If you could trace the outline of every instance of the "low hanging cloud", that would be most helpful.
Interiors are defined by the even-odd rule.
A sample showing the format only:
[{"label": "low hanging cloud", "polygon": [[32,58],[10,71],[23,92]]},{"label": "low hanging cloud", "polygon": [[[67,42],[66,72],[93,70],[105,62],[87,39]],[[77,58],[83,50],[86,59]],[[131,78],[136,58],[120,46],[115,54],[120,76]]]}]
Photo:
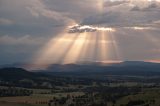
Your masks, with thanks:
[{"label": "low hanging cloud", "polygon": [[77,25],[73,26],[70,26],[68,30],[68,33],[79,33],[90,32],[103,31],[108,31],[112,32],[116,31],[112,28],[106,27],[99,27],[84,25]]},{"label": "low hanging cloud", "polygon": [[93,32],[97,31],[97,29],[90,26],[87,26],[83,25],[85,26],[78,25],[74,25],[76,26],[71,26],[69,29],[68,33],[78,33],[89,32]]},{"label": "low hanging cloud", "polygon": [[105,7],[109,7],[116,6],[127,3],[131,2],[128,0],[119,0],[115,1],[107,0],[105,1],[103,6]]}]

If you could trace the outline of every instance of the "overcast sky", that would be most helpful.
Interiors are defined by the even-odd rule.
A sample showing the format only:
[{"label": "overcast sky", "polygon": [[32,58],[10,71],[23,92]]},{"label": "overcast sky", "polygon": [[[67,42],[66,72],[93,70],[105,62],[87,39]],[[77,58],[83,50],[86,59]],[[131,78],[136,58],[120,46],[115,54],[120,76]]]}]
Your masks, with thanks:
[{"label": "overcast sky", "polygon": [[130,2],[127,0],[105,0],[101,3],[100,0],[0,0],[0,64],[4,64],[22,62],[29,62],[33,57],[49,40],[63,31],[67,27],[71,25],[77,24],[84,25],[90,25],[96,27],[111,27],[116,29],[115,35],[118,42],[118,45],[120,52],[123,56],[122,60],[153,60],[160,61],[160,2],[155,0],[149,2],[146,0],[131,0]]}]

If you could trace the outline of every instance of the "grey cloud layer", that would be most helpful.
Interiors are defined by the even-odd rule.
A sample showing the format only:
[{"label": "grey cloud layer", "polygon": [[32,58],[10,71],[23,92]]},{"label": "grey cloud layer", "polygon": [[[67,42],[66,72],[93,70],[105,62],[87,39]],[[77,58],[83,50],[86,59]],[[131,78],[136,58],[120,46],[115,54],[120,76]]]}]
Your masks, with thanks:
[{"label": "grey cloud layer", "polygon": [[112,26],[116,26],[114,27],[121,26],[130,26],[143,25],[150,24],[156,21],[160,20],[160,3],[158,2],[151,2],[145,5],[146,6],[137,5],[133,3],[131,3],[124,1],[119,1],[115,2],[112,2],[115,4],[109,3],[111,2],[106,2],[107,7],[104,7],[104,10],[102,14],[99,14],[93,15],[84,19],[82,22],[82,24],[98,25],[103,24],[101,25]]},{"label": "grey cloud layer", "polygon": [[[133,60],[138,58],[143,59],[160,57],[159,53],[160,47],[156,45],[156,46],[151,43],[148,43],[148,38],[144,40],[145,34],[136,32],[134,29],[130,29],[130,33],[129,31],[121,27],[131,27],[138,26],[153,27],[157,30],[152,30],[146,29],[149,35],[153,36],[157,41],[155,42],[160,42],[159,32],[160,22],[160,6],[159,2],[146,3],[142,6],[143,3],[140,3],[141,0],[136,0],[132,3],[126,0],[114,0],[114,2],[109,0],[104,0],[106,1],[103,8],[103,12],[101,6],[100,0],[0,0],[0,48],[2,52],[0,54],[0,64],[3,63],[11,62],[11,60],[20,61],[19,57],[23,58],[20,60],[27,60],[48,41],[53,37],[66,28],[71,23],[75,21],[80,24],[98,26],[115,27],[119,29],[115,35],[119,41],[119,47],[124,54],[124,58]],[[137,49],[137,45],[142,45],[140,46]],[[135,36],[133,35],[143,35],[141,36]],[[130,41],[132,43],[130,46]]]}]

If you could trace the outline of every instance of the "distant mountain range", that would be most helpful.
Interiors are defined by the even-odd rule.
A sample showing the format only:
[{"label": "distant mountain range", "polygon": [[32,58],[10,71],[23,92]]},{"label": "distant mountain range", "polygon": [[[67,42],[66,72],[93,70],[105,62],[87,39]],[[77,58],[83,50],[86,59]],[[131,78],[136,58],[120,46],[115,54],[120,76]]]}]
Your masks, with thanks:
[{"label": "distant mountain range", "polygon": [[[81,82],[83,80],[83,82],[89,81],[88,79],[96,79],[98,78],[103,79],[110,78],[107,76],[118,76],[118,78],[122,78],[125,79],[124,75],[125,76],[126,76],[128,81],[128,77],[136,77],[135,80],[140,76],[146,77],[146,81],[157,82],[155,81],[160,81],[160,64],[158,63],[141,62],[137,61],[127,61],[125,62],[110,64],[103,64],[99,62],[80,64],[67,64],[63,65],[59,64],[53,64],[49,66],[46,70],[27,70],[23,68],[17,68],[15,67],[20,67],[22,66],[11,67],[11,65],[1,68],[0,69],[0,85],[5,86],[5,85],[10,86],[10,85],[23,87],[34,88],[40,88],[45,88],[47,83],[47,88],[54,87],[54,84],[58,86],[63,84],[64,82],[69,84],[73,81],[77,81]],[[82,78],[87,78],[87,80],[85,80]],[[71,80],[74,78],[76,80]],[[91,83],[91,80],[90,81],[89,83]]]},{"label": "distant mountain range", "polygon": [[[127,75],[160,75],[160,63],[155,63],[139,61],[126,61],[124,62],[120,62],[109,64],[107,62],[107,64],[99,62],[83,62],[76,64],[63,64],[65,65],[59,64],[52,64],[45,70],[30,70],[30,71],[46,73],[46,72],[57,73],[71,73],[85,75],[87,73],[96,74],[94,73],[108,74]],[[22,64],[15,64],[13,65],[4,66],[7,67],[14,67],[25,68],[26,65]]]}]

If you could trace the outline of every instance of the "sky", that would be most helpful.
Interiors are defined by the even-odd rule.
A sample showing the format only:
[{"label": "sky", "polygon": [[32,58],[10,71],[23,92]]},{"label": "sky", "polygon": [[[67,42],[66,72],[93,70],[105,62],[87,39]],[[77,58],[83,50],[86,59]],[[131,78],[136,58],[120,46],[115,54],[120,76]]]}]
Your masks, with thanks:
[{"label": "sky", "polygon": [[160,0],[0,0],[0,64],[22,63],[21,62],[42,64],[47,63],[69,63],[81,61],[147,61],[160,62]]}]

